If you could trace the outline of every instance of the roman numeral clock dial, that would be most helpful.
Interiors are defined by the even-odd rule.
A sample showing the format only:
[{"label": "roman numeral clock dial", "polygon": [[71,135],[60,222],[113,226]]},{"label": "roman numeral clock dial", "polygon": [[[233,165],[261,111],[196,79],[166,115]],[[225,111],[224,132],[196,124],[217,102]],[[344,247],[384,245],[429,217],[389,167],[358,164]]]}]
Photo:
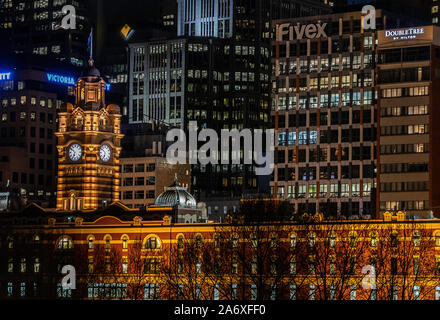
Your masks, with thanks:
[{"label": "roman numeral clock dial", "polygon": [[70,160],[75,162],[80,160],[82,156],[82,147],[78,144],[73,144],[69,147],[68,151],[68,155]]},{"label": "roman numeral clock dial", "polygon": [[100,159],[104,162],[108,162],[110,160],[111,154],[111,150],[109,146],[107,145],[102,145],[99,150],[99,155]]}]

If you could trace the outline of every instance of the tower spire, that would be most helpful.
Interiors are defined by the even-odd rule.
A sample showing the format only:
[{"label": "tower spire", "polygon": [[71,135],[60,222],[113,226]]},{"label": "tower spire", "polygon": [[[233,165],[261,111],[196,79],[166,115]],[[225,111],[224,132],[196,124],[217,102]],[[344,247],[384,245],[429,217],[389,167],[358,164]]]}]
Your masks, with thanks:
[{"label": "tower spire", "polygon": [[89,62],[89,66],[93,66],[94,65],[93,54],[93,28],[92,26],[88,41],[88,47],[89,55],[90,53],[88,64]]}]

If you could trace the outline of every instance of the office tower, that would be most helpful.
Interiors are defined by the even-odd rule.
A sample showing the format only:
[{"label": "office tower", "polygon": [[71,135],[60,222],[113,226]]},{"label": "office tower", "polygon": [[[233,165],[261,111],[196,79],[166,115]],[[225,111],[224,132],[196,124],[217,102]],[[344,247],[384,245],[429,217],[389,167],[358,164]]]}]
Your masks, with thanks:
[{"label": "office tower", "polygon": [[[8,44],[11,51],[22,56],[30,56],[34,55],[47,57],[51,59],[56,59],[78,67],[86,66],[87,56],[87,39],[90,32],[91,23],[89,13],[91,1],[56,0],[15,1],[9,0],[5,0],[0,3],[0,37],[3,44]],[[69,11],[67,10],[63,14],[63,8],[69,5],[75,7],[76,23],[75,28],[66,30],[61,27],[62,21]]]},{"label": "office tower", "polygon": [[157,197],[164,192],[164,188],[172,186],[176,176],[180,187],[190,188],[190,165],[170,165],[165,157],[146,153],[142,156],[126,158],[120,158],[121,170],[121,185],[120,190],[121,194],[120,201],[129,208],[142,208],[154,204]]},{"label": "office tower", "polygon": [[166,124],[183,128],[184,112],[184,100],[185,84],[184,77],[186,73],[185,65],[186,57],[185,51],[186,43],[185,39],[168,40],[129,45],[130,73],[130,86],[128,118],[130,123],[150,123],[154,120],[162,122]]},{"label": "office tower", "polygon": [[[221,129],[241,129],[269,128],[270,83],[270,62],[271,12],[278,9],[277,14],[303,13],[308,11],[297,9],[285,12],[269,1],[178,1],[178,35],[183,37],[174,40],[162,41],[132,45],[130,49],[130,84],[130,89],[129,120],[135,122],[163,121],[172,126],[179,126],[187,130],[190,121],[197,121],[199,128],[211,128],[220,133]],[[236,165],[192,165],[192,175],[191,190],[198,200],[208,203],[208,212],[213,211],[223,214],[238,208],[240,198],[246,195],[270,191],[261,182],[265,180],[255,175],[255,165],[244,165],[243,163]],[[317,8],[316,13],[330,8],[320,2],[309,2]],[[300,3],[296,1],[284,1],[283,3]]]},{"label": "office tower", "polygon": [[439,197],[437,184],[440,174],[436,157],[439,151],[438,141],[439,137],[436,125],[440,119],[440,115],[436,107],[436,103],[439,98],[439,59],[440,31],[438,27],[428,26],[393,30],[379,31],[378,44],[378,112],[380,116],[379,122],[378,155],[378,191],[377,202],[380,207],[380,212],[400,210],[404,210],[409,216],[428,217],[433,213],[439,218]]},{"label": "office tower", "polygon": [[[361,12],[351,12],[342,14],[325,15],[295,19],[278,20],[274,22],[279,34],[274,42],[272,108],[272,119],[276,133],[275,169],[271,183],[272,193],[279,198],[288,199],[293,203],[297,214],[322,212],[325,217],[369,217],[375,215],[376,124],[375,79],[375,56],[376,30],[364,30],[361,24]],[[377,28],[383,28],[384,18],[379,10],[377,17]]]},{"label": "office tower", "polygon": [[[265,1],[233,0],[178,0],[178,15],[177,28],[178,36],[194,36],[209,37],[232,38],[234,37],[244,39],[244,33],[249,32],[251,37],[257,37],[253,39],[261,40],[259,37],[266,38],[264,34],[268,29],[267,23],[269,19],[278,19],[317,15],[330,12],[330,7],[325,1],[313,0],[300,1],[296,0],[273,0]],[[259,30],[263,33],[258,34]]]},{"label": "office tower", "polygon": [[432,0],[432,3],[430,8],[431,16],[431,22],[432,24],[437,25],[439,24],[439,16],[440,14],[439,9],[439,5],[437,0]]},{"label": "office tower", "polygon": [[96,38],[96,51],[95,60],[101,71],[102,75],[112,86],[112,90],[108,93],[108,97],[111,101],[120,105],[123,115],[126,115],[128,111],[128,52],[127,48],[129,44],[148,40],[154,38],[162,38],[175,37],[176,31],[177,4],[175,0],[147,1],[141,1],[97,0],[95,5],[93,14],[96,18],[95,34]]},{"label": "office tower", "polygon": [[0,191],[9,193],[9,204],[11,208],[18,208],[33,200],[43,206],[55,206],[57,159],[56,141],[54,133],[57,129],[56,113],[63,101],[71,101],[73,92],[74,77],[70,76],[68,71],[57,69],[45,70],[33,68],[15,68],[11,66],[7,69],[3,69],[0,78],[0,100],[2,105],[0,127],[1,134],[0,145]]}]

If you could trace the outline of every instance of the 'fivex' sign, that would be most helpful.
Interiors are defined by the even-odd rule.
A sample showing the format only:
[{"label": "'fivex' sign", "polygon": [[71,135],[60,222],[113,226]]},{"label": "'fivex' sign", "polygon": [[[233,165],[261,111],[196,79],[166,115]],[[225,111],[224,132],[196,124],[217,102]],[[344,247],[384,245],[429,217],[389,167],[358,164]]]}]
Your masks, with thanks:
[{"label": "'fivex' sign", "polygon": [[289,37],[289,41],[297,40],[301,40],[305,38],[309,39],[328,38],[325,29],[328,23],[322,23],[303,25],[299,24],[295,25],[296,26],[287,23],[285,24],[281,24],[276,26],[276,37],[279,42],[283,41],[286,35],[290,36]]}]

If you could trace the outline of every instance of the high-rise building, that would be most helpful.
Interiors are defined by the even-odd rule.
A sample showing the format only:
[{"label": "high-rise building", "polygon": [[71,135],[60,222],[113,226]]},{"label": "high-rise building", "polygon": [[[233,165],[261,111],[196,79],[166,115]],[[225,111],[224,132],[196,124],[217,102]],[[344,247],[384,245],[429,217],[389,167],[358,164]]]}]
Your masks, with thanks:
[{"label": "high-rise building", "polygon": [[233,38],[245,40],[245,34],[253,39],[259,41],[263,38],[268,38],[266,34],[270,28],[267,24],[270,19],[278,19],[317,15],[330,12],[330,7],[326,1],[316,0],[308,0],[304,1],[292,0],[276,0],[260,1],[238,0],[177,0],[178,4],[178,17],[177,26],[178,36],[191,36]]},{"label": "high-rise building", "polygon": [[[317,10],[304,10],[299,1],[282,1],[283,4],[292,4],[292,10],[284,11],[276,5],[282,3],[267,1],[215,1],[196,0],[192,1],[178,1],[178,35],[185,37],[173,40],[132,45],[130,51],[130,94],[129,115],[130,121],[150,121],[154,119],[187,129],[190,121],[198,121],[198,128],[211,128],[218,132],[222,129],[263,129],[269,127],[270,83],[271,60],[270,62],[271,14],[275,10],[277,15],[329,12],[329,7],[318,1],[306,3]],[[209,165],[192,165],[191,190],[198,200],[207,202],[208,211],[221,211],[222,214],[238,208],[240,198],[246,195],[268,190],[256,175],[254,165]]]},{"label": "high-rise building", "polygon": [[430,7],[431,16],[431,20],[432,24],[437,25],[439,25],[440,22],[439,17],[440,17],[439,4],[437,0],[432,0],[431,9]]},{"label": "high-rise building", "polygon": [[96,62],[99,66],[103,77],[112,85],[112,89],[108,98],[112,98],[112,102],[119,104],[124,115],[127,115],[128,103],[128,53],[127,48],[130,43],[143,42],[153,38],[162,38],[175,37],[176,33],[177,4],[175,0],[166,0],[156,1],[152,0],[144,1],[131,1],[127,2],[116,0],[96,0],[95,12],[92,14],[96,19],[96,58]]},{"label": "high-rise building", "polygon": [[121,182],[120,193],[121,191],[120,201],[129,208],[140,208],[154,204],[157,197],[164,192],[164,188],[169,187],[177,177],[179,186],[189,189],[190,185],[190,165],[169,164],[165,157],[155,156],[149,156],[146,154],[142,157],[120,158],[121,170]]},{"label": "high-rise building", "polygon": [[[34,55],[47,57],[51,59],[56,59],[78,67],[86,66],[87,46],[87,39],[90,32],[91,20],[89,13],[93,1],[57,0],[15,1],[7,0],[0,2],[0,38],[5,49],[9,49],[13,52],[22,56],[30,56]],[[75,17],[75,25],[73,29],[62,29],[62,20],[68,14]],[[65,6],[73,6],[76,10],[73,12]],[[65,13],[62,9],[66,7]],[[70,18],[69,22],[74,22]]]},{"label": "high-rise building", "polygon": [[26,205],[28,201],[34,201],[43,206],[55,206],[57,163],[56,139],[54,135],[57,129],[57,113],[63,101],[73,101],[73,88],[75,79],[68,70],[56,69],[45,69],[30,67],[18,67],[10,66],[0,71],[0,99],[1,103],[0,140],[0,192],[9,192],[9,207],[16,208]]},{"label": "high-rise building", "polygon": [[410,216],[429,217],[433,212],[436,217],[440,217],[440,200],[438,182],[440,178],[440,173],[436,159],[436,155],[440,152],[438,142],[440,137],[436,125],[440,120],[440,114],[435,106],[439,98],[440,82],[439,78],[440,54],[440,28],[432,26],[419,27],[379,31],[378,36],[378,104],[379,122],[378,153],[378,187],[377,202],[381,213],[387,210],[404,210]]},{"label": "high-rise building", "polygon": [[[272,193],[279,198],[288,199],[293,203],[298,214],[321,212],[327,217],[375,216],[376,160],[376,113],[375,70],[376,30],[364,30],[361,23],[362,17],[361,11],[346,13],[291,19],[278,20],[274,22],[277,30],[277,41],[273,41],[274,49],[273,65],[272,120],[276,131],[275,168],[271,184]],[[383,29],[385,18],[379,10],[377,16],[377,29]]]},{"label": "high-rise building", "polygon": [[178,39],[174,40],[155,41],[146,43],[130,44],[129,47],[130,66],[129,83],[129,102],[128,117],[129,123],[150,123],[154,120],[163,122],[167,124],[183,128],[184,114],[185,107],[184,102],[186,63],[186,48],[187,44],[185,39]]}]

